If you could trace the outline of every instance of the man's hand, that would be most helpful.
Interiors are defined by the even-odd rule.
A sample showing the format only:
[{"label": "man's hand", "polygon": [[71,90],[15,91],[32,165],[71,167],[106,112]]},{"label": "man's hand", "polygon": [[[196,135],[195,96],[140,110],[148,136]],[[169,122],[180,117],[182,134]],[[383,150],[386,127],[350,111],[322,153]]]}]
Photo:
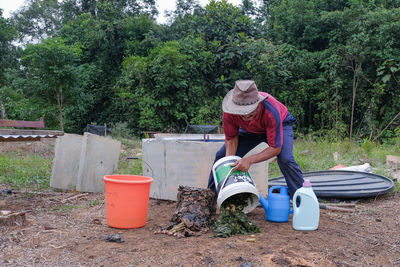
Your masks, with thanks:
[{"label": "man's hand", "polygon": [[270,147],[268,147],[262,151],[258,153],[241,159],[230,165],[233,167],[232,172],[238,170],[244,172],[248,171],[251,165],[255,163],[261,162],[269,159],[273,157],[278,155],[281,151],[281,147],[276,148]]},{"label": "man's hand", "polygon": [[251,166],[252,164],[250,159],[248,158],[243,158],[239,160],[232,164],[230,165],[233,167],[232,172],[236,171],[236,170],[244,172],[247,172]]}]

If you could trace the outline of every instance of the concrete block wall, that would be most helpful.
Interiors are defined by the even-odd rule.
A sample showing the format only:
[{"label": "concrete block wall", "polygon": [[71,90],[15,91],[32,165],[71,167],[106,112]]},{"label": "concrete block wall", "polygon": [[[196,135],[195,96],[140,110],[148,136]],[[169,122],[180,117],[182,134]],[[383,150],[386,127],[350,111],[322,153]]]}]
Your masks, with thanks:
[{"label": "concrete block wall", "polygon": [[84,192],[97,192],[104,191],[104,183],[102,179],[104,175],[117,173],[121,142],[109,138],[103,137],[88,133],[82,135],[66,134],[56,139],[55,154],[53,161],[52,174],[50,182],[50,187],[68,190],[73,189]]},{"label": "concrete block wall", "polygon": [[[222,142],[213,142],[195,141],[203,138],[203,135],[182,135],[176,136],[164,134],[153,139],[142,139],[143,159],[143,176],[153,177],[154,181],[151,186],[150,197],[158,199],[171,200],[176,200],[178,186],[181,185],[207,188],[208,178],[215,158],[215,154],[223,144],[224,139],[223,135],[212,135],[211,141],[218,140]],[[258,190],[265,195],[268,190],[268,162],[255,164],[250,168],[249,172],[256,184]],[[257,153],[266,148],[267,144],[261,144],[250,152],[250,154]]]}]

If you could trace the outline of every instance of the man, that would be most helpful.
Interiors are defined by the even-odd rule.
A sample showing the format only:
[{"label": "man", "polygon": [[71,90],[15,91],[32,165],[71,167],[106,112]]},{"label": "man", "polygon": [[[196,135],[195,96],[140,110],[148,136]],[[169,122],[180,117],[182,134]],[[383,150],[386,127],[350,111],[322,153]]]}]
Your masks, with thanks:
[{"label": "man", "polygon": [[[282,173],[285,178],[291,198],[297,189],[303,185],[303,176],[301,171],[293,156],[293,126],[297,121],[290,113],[286,107],[269,94],[258,91],[255,82],[250,80],[240,80],[235,83],[234,89],[230,90],[224,98],[222,103],[223,113],[223,127],[225,135],[225,143],[216,154],[215,162],[223,157],[235,155],[242,158],[233,164],[233,171],[237,170],[247,172],[252,164],[265,161],[277,155],[278,164]],[[266,142],[269,147],[254,155],[245,157],[246,154],[261,142]],[[208,187],[216,192],[212,171],[209,176]]]}]

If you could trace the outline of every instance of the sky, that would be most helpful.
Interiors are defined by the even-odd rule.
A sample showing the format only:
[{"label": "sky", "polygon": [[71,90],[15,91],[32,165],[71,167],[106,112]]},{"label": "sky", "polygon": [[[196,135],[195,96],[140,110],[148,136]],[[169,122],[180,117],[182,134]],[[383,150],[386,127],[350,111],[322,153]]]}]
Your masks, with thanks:
[{"label": "sky", "polygon": [[[3,17],[7,18],[10,17],[10,13],[17,10],[20,6],[22,6],[25,1],[26,0],[0,0],[0,8],[3,9]],[[166,21],[163,15],[165,10],[172,10],[175,8],[175,4],[171,4],[171,0],[157,0],[157,7],[159,12],[158,23],[165,23]],[[241,4],[242,0],[228,0],[228,2],[233,4],[237,6]],[[208,0],[200,0],[200,5],[204,6],[210,1]]]}]

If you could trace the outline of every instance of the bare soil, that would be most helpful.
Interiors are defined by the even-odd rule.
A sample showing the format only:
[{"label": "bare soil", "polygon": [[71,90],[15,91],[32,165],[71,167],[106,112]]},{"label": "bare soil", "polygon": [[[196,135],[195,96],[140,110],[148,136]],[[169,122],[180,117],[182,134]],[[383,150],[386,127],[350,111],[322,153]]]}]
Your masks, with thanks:
[{"label": "bare soil", "polygon": [[[200,236],[183,238],[153,233],[163,226],[167,226],[175,209],[175,202],[150,199],[146,226],[135,229],[114,229],[107,225],[104,193],[57,192],[51,191],[33,192],[29,190],[14,190],[12,194],[0,194],[0,210],[22,211],[26,213],[27,223],[23,225],[7,226],[0,226],[0,266],[400,266],[400,193],[390,193],[378,197],[357,201],[355,212],[340,212],[321,209],[319,229],[315,231],[295,231],[291,225],[291,219],[286,223],[274,223],[265,220],[265,211],[259,206],[248,215],[260,226],[261,232],[253,236],[239,235],[228,238],[214,238],[211,230]],[[125,242],[119,243],[105,241],[105,237],[111,234],[121,234]],[[0,184],[0,190],[10,188]]]}]

